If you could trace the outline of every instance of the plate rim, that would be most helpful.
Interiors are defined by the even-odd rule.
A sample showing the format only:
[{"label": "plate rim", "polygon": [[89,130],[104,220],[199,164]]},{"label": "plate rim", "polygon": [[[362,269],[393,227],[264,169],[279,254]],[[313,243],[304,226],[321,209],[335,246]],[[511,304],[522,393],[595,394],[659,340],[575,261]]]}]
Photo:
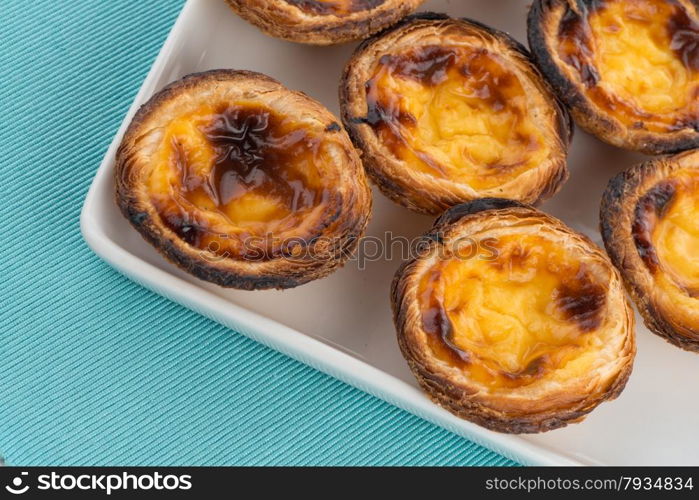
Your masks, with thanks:
[{"label": "plate rim", "polygon": [[455,416],[431,401],[420,389],[372,365],[318,339],[233,303],[207,290],[163,270],[134,255],[108,236],[98,222],[97,198],[112,169],[115,154],[127,127],[137,110],[147,99],[155,87],[154,83],[161,75],[178,41],[185,36],[187,19],[198,4],[205,4],[207,0],[186,0],[176,20],[107,150],[91,182],[80,213],[80,231],[88,247],[101,259],[131,280],[160,295],[251,339],[427,421],[524,465],[591,465],[521,438],[515,435],[497,433]]}]

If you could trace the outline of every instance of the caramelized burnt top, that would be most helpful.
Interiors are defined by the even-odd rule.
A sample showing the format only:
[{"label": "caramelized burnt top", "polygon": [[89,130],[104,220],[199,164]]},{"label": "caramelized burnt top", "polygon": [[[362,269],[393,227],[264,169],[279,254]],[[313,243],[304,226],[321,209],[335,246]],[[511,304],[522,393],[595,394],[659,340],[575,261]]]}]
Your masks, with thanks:
[{"label": "caramelized burnt top", "polygon": [[352,14],[358,12],[369,10],[381,6],[387,0],[283,0],[287,3],[297,7],[304,12],[308,14],[323,15],[332,15],[339,16]]},{"label": "caramelized burnt top", "polygon": [[567,65],[569,73],[595,105],[629,127],[654,132],[670,132],[687,128],[699,129],[699,26],[694,5],[686,0],[584,0],[568,3],[559,13],[556,50],[561,60]]},{"label": "caramelized burnt top", "polygon": [[542,112],[536,119],[532,109],[543,100],[537,88],[525,80],[529,77],[514,68],[505,51],[486,46],[480,36],[465,36],[459,26],[444,30],[437,45],[433,37],[417,44],[410,40],[391,49],[377,60],[366,84],[367,116],[362,119],[372,127],[380,142],[395,157],[417,172],[467,185],[477,190],[497,187],[540,165],[548,159],[551,152],[551,136],[545,127],[550,127],[551,113]]},{"label": "caramelized burnt top", "polygon": [[289,247],[285,236],[294,236],[303,240],[317,236],[323,228],[322,220],[339,209],[337,195],[323,166],[335,162],[328,147],[333,140],[258,103],[235,102],[211,106],[201,106],[194,112],[176,117],[167,124],[153,156],[152,167],[147,183],[148,194],[163,223],[189,245],[211,253],[220,258],[264,260],[278,257],[301,249]]},{"label": "caramelized burnt top", "polygon": [[437,359],[466,373],[469,379],[493,391],[525,387],[542,380],[570,380],[585,374],[599,357],[605,343],[605,328],[609,330],[607,293],[610,277],[609,269],[594,259],[580,259],[578,244],[561,242],[560,235],[543,226],[525,226],[521,228],[513,227],[507,232],[490,231],[466,240],[451,253],[439,259],[422,274],[417,291],[423,329],[427,336],[427,344]]},{"label": "caramelized burnt top", "polygon": [[641,196],[636,204],[632,229],[633,239],[641,259],[654,276],[657,286],[664,288],[679,288],[683,294],[695,299],[699,298],[699,229],[699,171],[690,168],[676,170],[668,177],[658,182]]}]

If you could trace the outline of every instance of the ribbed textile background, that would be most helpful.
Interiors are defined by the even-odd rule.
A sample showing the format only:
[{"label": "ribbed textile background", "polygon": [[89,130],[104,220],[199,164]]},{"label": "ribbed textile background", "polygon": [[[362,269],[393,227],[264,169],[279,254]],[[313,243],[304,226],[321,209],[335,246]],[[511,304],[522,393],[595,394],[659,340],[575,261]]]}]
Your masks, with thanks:
[{"label": "ribbed textile background", "polygon": [[82,201],[99,162],[184,2],[180,0],[42,0],[3,0],[0,15],[0,216],[3,225],[0,238],[0,453],[8,464],[74,465],[283,464],[409,464],[500,465],[512,462],[270,350],[143,289],[116,273],[88,250],[79,233],[78,220]]}]

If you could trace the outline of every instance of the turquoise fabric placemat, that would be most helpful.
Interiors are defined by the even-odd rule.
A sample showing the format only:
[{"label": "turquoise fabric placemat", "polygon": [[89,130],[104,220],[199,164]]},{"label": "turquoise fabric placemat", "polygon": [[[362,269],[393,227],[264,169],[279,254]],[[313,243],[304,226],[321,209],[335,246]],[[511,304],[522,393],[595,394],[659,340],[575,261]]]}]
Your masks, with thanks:
[{"label": "turquoise fabric placemat", "polygon": [[3,225],[0,238],[0,453],[8,464],[37,465],[329,464],[391,464],[506,465],[512,462],[247,339],[137,286],[101,262],[83,243],[78,225],[80,207],[97,166],[183,4],[182,0],[42,0],[2,0],[0,22],[0,219]]}]

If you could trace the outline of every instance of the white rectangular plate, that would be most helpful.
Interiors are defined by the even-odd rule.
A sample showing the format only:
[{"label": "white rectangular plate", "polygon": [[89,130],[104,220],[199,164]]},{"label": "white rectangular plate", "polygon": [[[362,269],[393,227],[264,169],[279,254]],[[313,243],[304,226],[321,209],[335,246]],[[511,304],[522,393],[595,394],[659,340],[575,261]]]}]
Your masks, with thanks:
[{"label": "white rectangular plate", "polygon": [[[80,226],[87,243],[104,260],[135,281],[230,328],[428,420],[524,464],[699,464],[699,357],[671,346],[652,334],[638,321],[638,356],[630,382],[618,400],[599,406],[584,422],[541,435],[515,436],[493,433],[456,417],[430,402],[419,389],[400,354],[391,320],[388,289],[401,257],[369,263],[362,271],[355,261],[328,278],[288,291],[249,292],[224,289],[195,279],[168,263],[131,228],[114,204],[113,168],[115,151],[134,112],[159,88],[189,73],[218,68],[250,69],[268,74],[293,89],[301,90],[318,99],[338,115],[337,89],[341,71],[355,45],[318,48],[271,39],[237,17],[221,0],[189,0],[186,4],[98,170],[83,207]],[[638,161],[642,156],[619,151],[577,131],[570,157],[571,177],[561,193],[542,207],[598,242],[598,204],[609,177]],[[527,2],[519,0],[436,0],[427,2],[422,10],[445,11],[452,15],[470,17],[506,31],[524,43]],[[388,230],[397,236],[415,237],[431,225],[431,218],[412,214],[375,192],[375,211],[367,234],[381,237]]]}]

